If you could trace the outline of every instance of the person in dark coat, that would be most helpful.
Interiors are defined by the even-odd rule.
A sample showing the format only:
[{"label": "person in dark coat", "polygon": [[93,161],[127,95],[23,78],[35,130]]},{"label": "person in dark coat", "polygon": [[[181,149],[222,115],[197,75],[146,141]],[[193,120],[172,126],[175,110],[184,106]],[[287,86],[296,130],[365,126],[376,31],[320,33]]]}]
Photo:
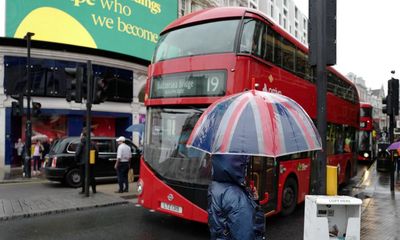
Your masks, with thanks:
[{"label": "person in dark coat", "polygon": [[264,214],[260,206],[257,204],[253,194],[246,188],[246,183],[245,179],[246,173],[246,167],[248,163],[248,156],[222,155],[212,155],[212,180],[208,190],[208,223],[212,240],[258,240],[265,239],[265,227]]},{"label": "person in dark coat", "polygon": [[[85,191],[85,186],[84,182],[86,174],[85,168],[86,154],[85,156],[86,148],[86,133],[82,133],[81,135],[80,142],[77,147],[75,154],[75,160],[80,169],[82,180],[82,189],[80,193],[83,194]],[[89,164],[89,183],[88,183],[92,188],[92,192],[96,194],[96,190],[95,171],[95,164]],[[94,142],[90,142],[90,150],[95,150],[95,163],[97,163],[98,157],[98,150],[97,146]]]}]

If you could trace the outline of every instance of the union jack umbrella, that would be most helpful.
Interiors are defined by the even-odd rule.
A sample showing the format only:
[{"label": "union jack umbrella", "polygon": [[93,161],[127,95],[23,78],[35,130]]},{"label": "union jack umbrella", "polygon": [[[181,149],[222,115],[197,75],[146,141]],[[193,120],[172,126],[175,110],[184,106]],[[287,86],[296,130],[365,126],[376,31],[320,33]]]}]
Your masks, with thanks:
[{"label": "union jack umbrella", "polygon": [[227,154],[261,156],[276,157],[293,153],[308,151],[322,150],[321,139],[315,126],[310,118],[303,108],[293,100],[283,95],[254,90],[251,90],[237,94],[224,97],[218,100],[207,108],[196,124],[187,142],[187,146],[201,150],[210,154]]}]

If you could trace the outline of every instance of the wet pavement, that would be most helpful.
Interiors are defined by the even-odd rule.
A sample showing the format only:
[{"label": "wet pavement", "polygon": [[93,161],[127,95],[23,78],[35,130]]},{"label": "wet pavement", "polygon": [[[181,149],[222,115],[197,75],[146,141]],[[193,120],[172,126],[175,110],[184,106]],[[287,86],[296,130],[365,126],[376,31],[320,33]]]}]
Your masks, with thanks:
[{"label": "wet pavement", "polygon": [[[90,190],[90,196],[87,197],[79,193],[81,189],[77,189],[65,187],[62,184],[50,182],[43,177],[43,174],[37,174],[29,178],[22,177],[22,174],[10,174],[0,181],[0,221],[37,216],[95,208],[115,205],[126,204],[131,202],[135,203],[137,197],[136,184],[132,182],[129,186],[129,192],[123,193],[114,193],[117,188],[117,183],[107,184],[97,184],[97,193],[93,194]],[[31,191],[35,184],[47,185],[39,191]]]},{"label": "wet pavement", "polygon": [[395,187],[393,192],[390,191],[390,172],[376,172],[376,164],[373,164],[367,172],[363,182],[359,186],[361,190],[357,196],[363,199],[361,222],[361,239],[370,240],[380,239],[395,240],[400,239],[400,176],[395,176]]},{"label": "wet pavement", "polygon": [[[375,163],[361,175],[351,181],[355,181],[353,189],[347,193],[363,200],[361,222],[361,239],[366,240],[384,239],[393,240],[400,239],[400,176],[395,176],[395,192],[390,192],[390,174],[387,172],[377,172]],[[62,191],[62,194],[42,194],[34,195],[29,197],[19,196],[17,193],[6,196],[0,193],[0,220],[8,220],[14,218],[21,218],[40,215],[98,207],[123,204],[136,201],[135,184],[130,184],[131,192],[125,196],[114,193],[116,183],[102,186],[98,184],[98,193],[94,196],[85,198],[78,194],[79,189],[67,189]],[[46,184],[47,181],[39,175],[29,179],[18,177],[10,178],[5,180],[0,179],[0,189],[4,190],[6,186],[16,184],[27,185],[26,181],[39,184]]]}]

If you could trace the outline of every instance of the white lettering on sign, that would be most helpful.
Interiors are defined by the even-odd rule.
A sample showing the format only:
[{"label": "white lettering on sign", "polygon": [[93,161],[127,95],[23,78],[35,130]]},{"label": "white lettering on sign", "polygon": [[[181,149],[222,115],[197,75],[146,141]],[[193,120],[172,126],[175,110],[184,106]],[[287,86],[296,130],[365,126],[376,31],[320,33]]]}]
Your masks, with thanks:
[{"label": "white lettering on sign", "polygon": [[329,199],[329,203],[351,203],[351,200],[347,199]]}]

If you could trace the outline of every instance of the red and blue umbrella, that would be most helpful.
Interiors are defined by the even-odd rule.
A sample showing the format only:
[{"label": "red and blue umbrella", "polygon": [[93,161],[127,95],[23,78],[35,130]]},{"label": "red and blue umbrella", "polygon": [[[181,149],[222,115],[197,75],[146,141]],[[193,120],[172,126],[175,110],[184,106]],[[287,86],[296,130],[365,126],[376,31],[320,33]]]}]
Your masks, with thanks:
[{"label": "red and blue umbrella", "polygon": [[276,157],[299,152],[321,150],[322,148],[321,140],[317,130],[311,119],[301,106],[291,99],[283,95],[254,90],[251,90],[237,94],[224,97],[220,99],[208,107],[197,122],[187,143],[188,147],[192,147],[211,154],[229,154]]}]

